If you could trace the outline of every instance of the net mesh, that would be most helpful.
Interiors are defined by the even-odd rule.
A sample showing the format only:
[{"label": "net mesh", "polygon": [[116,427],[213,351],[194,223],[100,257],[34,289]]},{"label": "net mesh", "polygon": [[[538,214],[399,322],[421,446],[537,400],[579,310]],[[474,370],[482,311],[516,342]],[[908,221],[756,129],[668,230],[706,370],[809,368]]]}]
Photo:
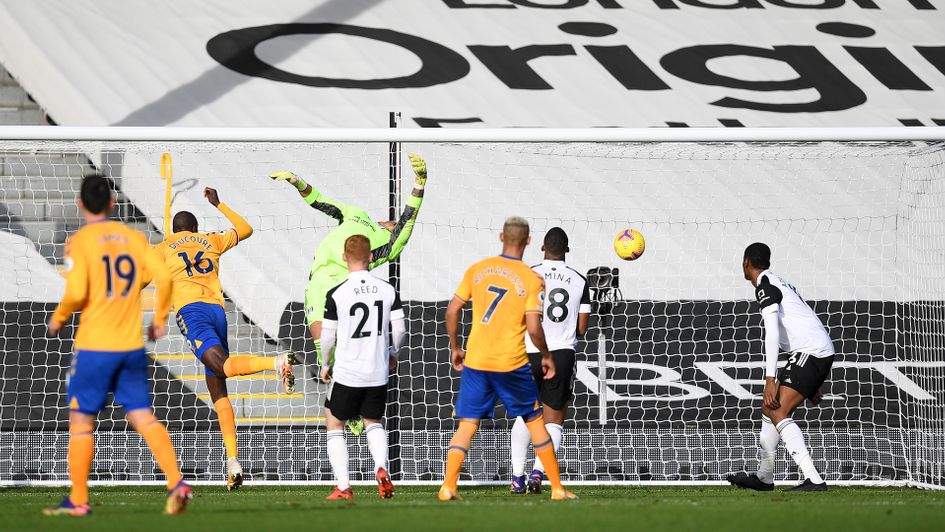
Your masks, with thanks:
[{"label": "net mesh", "polygon": [[[773,270],[793,283],[826,324],[839,352],[820,407],[803,407],[795,416],[805,433],[815,464],[829,482],[867,480],[945,484],[945,306],[945,147],[911,143],[702,143],[418,144],[397,147],[426,157],[431,173],[416,228],[400,261],[399,284],[408,312],[408,342],[392,382],[388,412],[392,470],[398,480],[441,481],[459,375],[450,369],[442,312],[467,266],[499,251],[498,233],[506,216],[529,218],[534,236],[525,262],[538,263],[543,232],[560,225],[571,237],[568,264],[589,276],[595,302],[589,331],[578,345],[574,400],[566,422],[560,458],[566,479],[599,482],[720,480],[727,472],[756,469],[763,368],[763,329],[751,286],[741,277],[741,254],[748,243],[764,240],[773,250]],[[120,195],[114,216],[145,232],[155,244],[163,239],[164,187],[157,168],[163,151],[174,159],[173,209],[195,212],[202,232],[228,228],[225,218],[201,197],[207,185],[254,227],[255,235],[223,256],[221,267],[231,353],[273,355],[290,348],[307,362],[297,368],[298,392],[285,396],[270,372],[228,381],[237,421],[240,460],[249,477],[260,481],[331,481],[321,412],[326,388],[313,377],[314,352],[304,322],[302,299],[315,246],[336,222],[306,205],[294,189],[265,177],[279,168],[296,171],[325,194],[386,220],[403,202],[414,180],[408,165],[393,174],[402,193],[391,194],[390,146],[380,143],[261,143],[1,142],[0,199],[2,280],[0,291],[0,481],[66,480],[66,375],[72,349],[70,326],[62,339],[46,338],[43,327],[64,286],[60,274],[64,238],[82,224],[74,201],[82,175],[97,170],[111,177]],[[171,432],[186,476],[222,483],[224,451],[201,367],[172,321],[168,337],[149,345],[155,410]],[[92,479],[139,482],[161,477],[140,438],[123,422],[121,409],[109,406],[100,416]],[[482,482],[509,479],[509,421],[501,406],[474,441],[461,477]],[[612,252],[613,238],[626,227],[641,230],[648,242],[644,256],[624,263]],[[374,478],[365,439],[350,436],[352,478]],[[782,450],[775,471],[776,481],[799,478],[794,462]],[[387,278],[387,266],[373,272]]]}]

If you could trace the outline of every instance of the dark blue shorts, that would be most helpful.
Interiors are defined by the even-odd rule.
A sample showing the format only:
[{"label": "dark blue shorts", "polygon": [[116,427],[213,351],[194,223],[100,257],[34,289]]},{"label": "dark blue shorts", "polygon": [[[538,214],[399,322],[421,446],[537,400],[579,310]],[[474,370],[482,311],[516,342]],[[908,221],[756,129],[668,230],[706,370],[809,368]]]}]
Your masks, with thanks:
[{"label": "dark blue shorts", "polygon": [[541,412],[538,389],[531,372],[530,365],[528,364],[510,372],[501,372],[483,371],[465,367],[461,373],[459,394],[455,407],[456,417],[463,419],[479,419],[492,418],[497,400],[501,400],[510,416],[515,417],[523,416],[528,417]]},{"label": "dark blue shorts", "polygon": [[67,398],[69,409],[96,416],[104,407],[109,393],[113,393],[115,403],[123,406],[126,412],[152,406],[148,380],[148,359],[145,349],[127,351],[104,351],[78,350],[73,356],[67,386]]},{"label": "dark blue shorts", "polygon": [[[202,362],[202,355],[213,346],[221,346],[225,352],[229,354],[227,339],[227,323],[224,309],[220,305],[202,302],[196,302],[186,305],[177,311],[176,321],[182,334],[186,337],[189,346],[198,359]],[[205,366],[205,374],[209,376],[215,376],[214,372]]]}]

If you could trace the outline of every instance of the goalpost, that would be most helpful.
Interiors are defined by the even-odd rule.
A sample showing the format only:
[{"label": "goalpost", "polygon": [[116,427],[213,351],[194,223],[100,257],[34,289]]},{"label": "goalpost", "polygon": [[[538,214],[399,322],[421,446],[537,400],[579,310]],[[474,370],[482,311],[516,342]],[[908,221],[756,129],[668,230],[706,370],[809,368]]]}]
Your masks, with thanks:
[{"label": "goalpost", "polygon": [[[274,170],[292,169],[328,196],[360,207],[379,220],[389,218],[400,191],[410,191],[413,175],[389,143],[425,156],[431,173],[416,227],[395,271],[408,314],[408,343],[401,355],[392,397],[392,470],[398,483],[440,483],[459,376],[450,367],[442,314],[463,272],[474,260],[500,252],[498,234],[505,217],[518,214],[531,221],[533,239],[524,260],[540,261],[540,241],[549,228],[560,225],[571,237],[568,264],[589,276],[594,305],[590,329],[579,343],[574,395],[559,456],[568,483],[718,483],[728,472],[756,469],[763,368],[762,325],[750,284],[741,277],[741,253],[750,242],[765,241],[773,250],[772,269],[792,281],[827,326],[839,352],[820,407],[803,406],[797,416],[816,464],[828,483],[945,487],[945,129],[935,128],[748,129],[262,129],[3,127],[0,138],[0,485],[67,483],[65,391],[73,328],[60,340],[45,337],[44,324],[61,293],[62,242],[82,224],[74,201],[81,176],[95,170],[112,178],[120,198],[115,216],[161,241],[166,220],[162,153],[173,157],[172,210],[196,213],[202,232],[226,229],[227,220],[201,197],[209,185],[256,229],[253,236],[223,256],[221,268],[232,352],[271,355],[291,348],[310,364],[315,360],[302,315],[303,292],[315,246],[336,222],[305,205],[295,190],[265,177]],[[326,389],[307,366],[297,366],[298,392],[280,395],[277,381],[264,375],[229,380],[237,421],[240,458],[249,483],[330,483],[321,409]],[[169,425],[186,478],[222,484],[224,452],[202,371],[173,322],[167,338],[149,346],[156,414]],[[109,407],[99,416],[92,481],[145,484],[158,480],[157,469],[138,435],[124,425],[120,411]],[[508,435],[511,424],[501,407],[476,437],[461,480],[507,483],[509,479]],[[612,239],[625,228],[639,229],[647,238],[647,253],[631,263],[613,254]],[[372,480],[367,442],[350,435],[352,479]],[[774,479],[794,483],[799,476],[792,459],[780,450]]]}]

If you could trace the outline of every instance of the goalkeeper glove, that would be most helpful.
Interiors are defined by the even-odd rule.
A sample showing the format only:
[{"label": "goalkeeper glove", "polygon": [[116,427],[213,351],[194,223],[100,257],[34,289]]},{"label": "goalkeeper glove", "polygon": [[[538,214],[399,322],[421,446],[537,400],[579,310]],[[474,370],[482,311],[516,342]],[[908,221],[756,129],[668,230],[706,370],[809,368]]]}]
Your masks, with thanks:
[{"label": "goalkeeper glove", "polygon": [[295,187],[297,190],[302,191],[308,186],[303,179],[292,172],[287,170],[281,170],[270,174],[269,177],[276,181],[286,181]]},{"label": "goalkeeper glove", "polygon": [[427,168],[424,159],[420,156],[411,152],[408,156],[416,176],[414,188],[421,190],[423,190],[427,179]]}]

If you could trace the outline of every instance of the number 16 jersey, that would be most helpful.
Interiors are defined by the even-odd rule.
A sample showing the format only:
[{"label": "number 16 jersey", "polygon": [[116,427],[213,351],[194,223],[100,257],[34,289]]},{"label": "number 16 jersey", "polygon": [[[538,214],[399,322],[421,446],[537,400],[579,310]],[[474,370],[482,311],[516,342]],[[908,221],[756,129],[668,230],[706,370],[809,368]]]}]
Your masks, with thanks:
[{"label": "number 16 jersey", "polygon": [[235,229],[230,229],[212,233],[198,233],[183,231],[172,234],[165,240],[154,247],[164,258],[166,267],[171,272],[174,284],[173,299],[173,306],[178,311],[188,304],[198,302],[225,305],[218,274],[219,270],[219,260],[221,255],[238,244],[239,238]]},{"label": "number 16 jersey", "polygon": [[518,258],[501,255],[477,262],[467,270],[455,295],[465,301],[472,301],[472,328],[467,341],[465,366],[482,371],[506,372],[513,371],[528,363],[524,340],[526,332],[525,314],[542,312],[541,294],[544,288],[542,279]]}]

